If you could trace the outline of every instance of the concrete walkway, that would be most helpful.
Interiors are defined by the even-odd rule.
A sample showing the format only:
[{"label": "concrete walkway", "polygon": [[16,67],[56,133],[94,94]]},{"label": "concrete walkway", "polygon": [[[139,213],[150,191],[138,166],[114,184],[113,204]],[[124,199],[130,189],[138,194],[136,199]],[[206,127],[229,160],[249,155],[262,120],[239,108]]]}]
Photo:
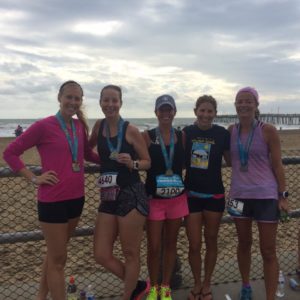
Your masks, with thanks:
[{"label": "concrete walkway", "polygon": [[[238,300],[238,296],[241,285],[239,281],[238,283],[231,283],[214,285],[212,288],[213,296],[213,300]],[[265,300],[265,294],[264,281],[262,280],[251,281],[251,283],[253,290],[253,300]],[[281,298],[276,299],[293,300],[300,300],[300,291],[295,291],[290,288],[286,282],[285,296]],[[186,300],[188,295],[189,291],[188,289],[186,290],[179,290],[174,293],[173,300]],[[231,297],[226,299],[226,295]]]},{"label": "concrete walkway", "polygon": [[[241,285],[240,281],[235,283],[230,283],[214,285],[212,286],[213,298],[215,300],[238,300],[238,296]],[[251,282],[253,290],[253,300],[266,300],[265,295],[264,280],[256,280]],[[294,291],[289,287],[288,282],[289,277],[286,278],[286,283],[285,296],[281,298],[277,298],[275,299],[290,300],[300,300],[300,291]],[[176,290],[172,292],[172,300],[186,300],[188,296],[190,289],[179,289],[181,290]],[[121,298],[119,297],[115,297],[111,298],[100,298],[106,300],[116,300]],[[225,298],[227,294],[231,298]]]}]

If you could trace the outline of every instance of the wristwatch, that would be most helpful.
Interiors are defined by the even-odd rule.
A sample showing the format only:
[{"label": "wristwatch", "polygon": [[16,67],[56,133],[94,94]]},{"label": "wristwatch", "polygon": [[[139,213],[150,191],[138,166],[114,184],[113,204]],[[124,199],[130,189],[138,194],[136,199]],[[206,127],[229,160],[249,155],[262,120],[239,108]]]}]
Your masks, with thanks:
[{"label": "wristwatch", "polygon": [[289,194],[288,191],[284,191],[282,192],[278,192],[278,195],[279,197],[288,198]]},{"label": "wristwatch", "polygon": [[36,185],[37,185],[37,178],[38,177],[34,176],[31,178],[31,182]]},{"label": "wristwatch", "polygon": [[133,161],[133,169],[135,170],[139,170],[139,162],[137,161]]}]

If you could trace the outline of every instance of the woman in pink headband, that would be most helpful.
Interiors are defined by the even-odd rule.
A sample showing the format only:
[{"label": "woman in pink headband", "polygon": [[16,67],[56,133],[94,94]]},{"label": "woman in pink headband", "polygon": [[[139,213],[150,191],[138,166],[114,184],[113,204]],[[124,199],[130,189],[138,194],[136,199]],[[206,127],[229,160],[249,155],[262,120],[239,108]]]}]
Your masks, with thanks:
[{"label": "woman in pink headband", "polygon": [[237,257],[243,285],[241,290],[239,300],[252,300],[252,290],[250,284],[251,247],[252,243],[252,221],[256,220],[259,233],[260,249],[263,260],[264,275],[267,300],[275,299],[278,276],[278,261],[276,255],[276,244],[277,226],[281,210],[288,211],[288,203],[284,171],[281,160],[280,140],[276,129],[273,125],[264,123],[258,120],[258,113],[259,97],[257,91],[251,87],[246,87],[239,90],[235,99],[235,105],[239,122],[229,127],[231,138],[230,150],[232,166],[232,175],[229,199],[227,205],[228,212],[234,219],[238,237],[238,244]]}]

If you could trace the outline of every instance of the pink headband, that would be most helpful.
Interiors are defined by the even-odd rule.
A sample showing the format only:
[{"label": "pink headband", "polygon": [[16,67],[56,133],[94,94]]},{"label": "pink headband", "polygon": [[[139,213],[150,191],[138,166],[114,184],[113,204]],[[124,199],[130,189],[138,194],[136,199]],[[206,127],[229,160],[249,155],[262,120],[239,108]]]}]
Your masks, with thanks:
[{"label": "pink headband", "polygon": [[253,95],[257,102],[258,105],[259,103],[259,97],[258,93],[256,89],[252,87],[245,87],[243,88],[242,88],[237,92],[235,100],[236,98],[237,100],[238,95],[243,92],[247,92]]}]

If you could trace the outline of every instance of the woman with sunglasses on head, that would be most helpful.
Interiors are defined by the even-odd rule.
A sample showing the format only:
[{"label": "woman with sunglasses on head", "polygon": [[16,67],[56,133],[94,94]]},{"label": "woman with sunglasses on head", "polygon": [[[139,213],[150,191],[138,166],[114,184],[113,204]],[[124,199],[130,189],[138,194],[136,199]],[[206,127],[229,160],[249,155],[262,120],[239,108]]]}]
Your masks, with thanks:
[{"label": "woman with sunglasses on head", "polygon": [[227,205],[228,212],[234,219],[237,231],[238,241],[237,257],[242,280],[242,287],[239,298],[241,300],[252,300],[252,290],[250,284],[250,274],[252,235],[252,220],[256,221],[258,226],[260,249],[263,260],[264,277],[267,300],[275,299],[278,277],[278,261],[276,255],[276,236],[280,210],[288,211],[288,194],[286,190],[284,171],[281,160],[280,140],[276,129],[273,125],[264,123],[258,120],[258,112],[259,98],[258,93],[254,88],[244,87],[237,92],[235,100],[235,106],[238,118],[238,123],[230,126],[231,144],[232,177],[230,191],[230,198]]},{"label": "woman with sunglasses on head", "polygon": [[[186,165],[186,172],[185,185],[187,190],[188,196],[189,215],[185,218],[186,224],[186,229],[189,242],[189,261],[194,279],[194,286],[188,297],[189,300],[197,300],[199,299],[208,300],[212,299],[211,283],[211,279],[217,259],[217,241],[219,228],[221,220],[225,207],[224,186],[223,186],[221,170],[223,156],[228,166],[230,164],[229,149],[230,145],[229,132],[223,127],[213,124],[213,121],[217,113],[217,102],[212,96],[204,95],[197,99],[194,112],[198,120],[193,124],[183,129],[186,135],[185,157]],[[201,258],[202,236],[202,228],[204,228],[204,239],[206,247],[204,262],[204,279],[202,283],[201,279],[202,260]]]},{"label": "woman with sunglasses on head", "polygon": [[[49,291],[52,300],[66,300],[66,293],[64,269],[67,257],[67,244],[77,225],[84,205],[84,159],[92,162],[99,163],[99,157],[88,145],[88,127],[81,108],[83,99],[83,91],[80,85],[74,81],[67,81],[61,85],[58,94],[60,108],[56,115],[37,121],[5,149],[3,156],[13,171],[17,172],[38,187],[38,215],[41,227],[46,243],[47,250],[42,269],[42,273],[37,300],[46,300]],[[38,177],[28,169],[20,158],[24,151],[36,145],[41,159],[42,174]],[[75,114],[78,119],[72,118]]]},{"label": "woman with sunglasses on head", "polygon": [[[144,186],[140,179],[139,171],[148,169],[150,165],[150,159],[144,139],[138,129],[120,116],[120,110],[123,103],[121,88],[115,85],[108,85],[103,88],[100,95],[100,106],[105,118],[96,122],[90,140],[91,147],[97,145],[98,152],[101,158],[101,165],[99,183],[101,200],[96,221],[94,236],[94,253],[96,261],[119,278],[124,282],[123,300],[134,299],[140,299],[147,291],[147,283],[138,280],[140,268],[140,248],[146,217],[148,213],[148,201]],[[122,251],[125,259],[124,263],[113,254],[114,244],[119,235]]]}]

